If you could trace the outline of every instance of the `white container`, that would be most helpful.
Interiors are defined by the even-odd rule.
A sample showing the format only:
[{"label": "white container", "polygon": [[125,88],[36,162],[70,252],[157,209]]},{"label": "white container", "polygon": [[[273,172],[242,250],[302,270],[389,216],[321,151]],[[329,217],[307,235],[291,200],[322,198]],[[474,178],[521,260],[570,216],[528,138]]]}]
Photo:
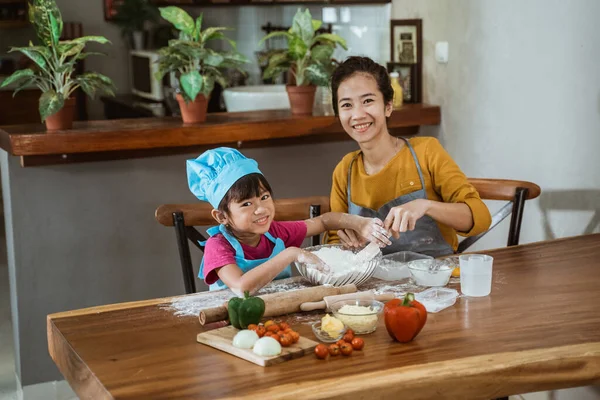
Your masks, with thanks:
[{"label": "white container", "polygon": [[389,281],[393,281],[402,280],[410,277],[411,275],[408,269],[409,263],[416,260],[425,259],[434,259],[430,256],[408,251],[401,251],[396,253],[384,255],[373,276],[376,278]]},{"label": "white container", "polygon": [[227,112],[236,112],[279,109],[290,109],[289,99],[284,85],[257,85],[255,86],[243,86],[228,88],[223,91],[223,96]]},{"label": "white container", "polygon": [[415,299],[424,305],[428,313],[436,313],[454,305],[459,294],[456,290],[447,288],[437,288],[431,288],[419,293],[415,293]]},{"label": "white container", "polygon": [[[409,263],[408,268],[417,285],[421,286],[436,287],[446,286],[454,269],[445,263],[434,259],[424,259],[422,260],[416,260]],[[436,266],[436,269],[432,269],[431,266]]]},{"label": "white container", "polygon": [[468,255],[462,255],[459,257],[460,265],[460,273],[461,291],[465,296],[474,297],[482,297],[487,296],[491,293],[492,273],[493,257],[488,255],[474,254],[470,254]]}]

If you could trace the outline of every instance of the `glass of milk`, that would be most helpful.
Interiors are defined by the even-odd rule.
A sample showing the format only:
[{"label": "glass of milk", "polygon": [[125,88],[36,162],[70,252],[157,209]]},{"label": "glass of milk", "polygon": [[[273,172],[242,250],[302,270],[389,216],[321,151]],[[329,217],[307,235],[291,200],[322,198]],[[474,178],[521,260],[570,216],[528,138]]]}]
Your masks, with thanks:
[{"label": "glass of milk", "polygon": [[478,297],[488,296],[491,291],[493,257],[487,255],[475,254],[459,255],[461,291],[465,296]]}]

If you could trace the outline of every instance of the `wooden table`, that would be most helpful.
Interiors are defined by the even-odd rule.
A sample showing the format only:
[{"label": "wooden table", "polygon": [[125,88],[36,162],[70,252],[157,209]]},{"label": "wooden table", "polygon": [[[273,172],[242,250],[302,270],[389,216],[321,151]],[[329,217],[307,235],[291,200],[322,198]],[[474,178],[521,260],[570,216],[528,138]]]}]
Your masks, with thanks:
[{"label": "wooden table", "polygon": [[[376,333],[365,336],[365,349],[348,357],[337,357],[322,361],[311,355],[264,369],[194,341],[201,328],[196,317],[178,317],[158,306],[164,299],[102,307],[50,315],[48,319],[48,338],[50,354],[67,380],[81,398],[158,399],[164,398],[257,399],[341,398],[486,399],[520,393],[586,385],[600,382],[600,234],[596,234],[495,250],[488,253],[495,257],[492,295],[484,298],[460,298],[454,306],[437,314],[430,314],[427,324],[416,340],[408,344],[392,343],[381,323]],[[299,333],[312,338],[309,325],[298,325]]]}]

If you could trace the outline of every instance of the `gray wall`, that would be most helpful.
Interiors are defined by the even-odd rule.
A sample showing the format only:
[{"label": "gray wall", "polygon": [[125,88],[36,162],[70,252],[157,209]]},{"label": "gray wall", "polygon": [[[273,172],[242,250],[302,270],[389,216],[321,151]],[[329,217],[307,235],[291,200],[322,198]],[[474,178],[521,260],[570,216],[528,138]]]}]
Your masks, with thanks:
[{"label": "gray wall", "polygon": [[[197,202],[188,189],[185,172],[185,160],[198,155],[179,156],[32,168],[20,168],[19,159],[2,151],[3,194],[5,201],[8,255],[17,361],[22,385],[62,379],[48,354],[46,336],[46,314],[98,305],[183,294],[184,290],[173,228],[164,227],[154,220],[156,206],[165,203]],[[356,148],[353,141],[326,144],[246,150],[245,155],[256,159],[273,187],[277,198],[329,194],[332,170],[343,155]],[[199,263],[199,252],[195,252],[195,266]]]}]

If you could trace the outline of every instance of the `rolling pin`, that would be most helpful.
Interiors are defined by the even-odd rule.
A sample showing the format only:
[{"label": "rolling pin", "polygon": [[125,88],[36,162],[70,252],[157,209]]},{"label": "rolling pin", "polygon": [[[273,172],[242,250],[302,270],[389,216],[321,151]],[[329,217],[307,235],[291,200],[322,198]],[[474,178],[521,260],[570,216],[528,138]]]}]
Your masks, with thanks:
[{"label": "rolling pin", "polygon": [[314,310],[330,308],[330,305],[337,301],[344,300],[353,300],[357,299],[364,300],[376,300],[385,302],[394,299],[396,296],[392,293],[387,293],[379,294],[375,295],[372,291],[365,291],[363,292],[358,292],[339,295],[329,296],[324,297],[322,301],[302,303],[299,308],[303,311],[312,311]]},{"label": "rolling pin", "polygon": [[[326,296],[331,296],[357,292],[357,287],[352,284],[339,287],[325,286],[319,286],[258,296],[262,298],[265,302],[265,310],[264,317],[270,317],[283,315],[302,311],[300,307],[302,303],[314,302],[322,300]],[[200,311],[199,320],[201,325],[228,319],[227,302],[223,306],[205,309]]]}]

